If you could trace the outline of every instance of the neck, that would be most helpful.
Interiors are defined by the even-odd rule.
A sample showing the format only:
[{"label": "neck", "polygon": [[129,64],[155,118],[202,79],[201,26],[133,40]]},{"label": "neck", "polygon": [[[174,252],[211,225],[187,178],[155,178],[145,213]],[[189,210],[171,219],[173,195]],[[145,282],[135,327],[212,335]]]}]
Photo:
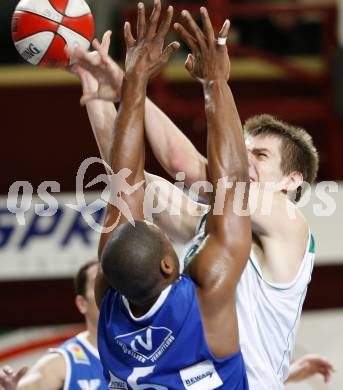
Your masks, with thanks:
[{"label": "neck", "polygon": [[135,301],[128,299],[128,300],[132,314],[136,317],[140,317],[144,315],[148,312],[158,299],[163,291],[169,286],[175,283],[178,278],[179,278],[179,274],[174,274],[176,275],[171,275],[163,281],[160,285],[159,291],[150,298],[140,301]]},{"label": "neck", "polygon": [[86,319],[86,326],[89,333],[88,334],[87,339],[96,349],[97,347],[97,326],[94,326],[90,321]]},{"label": "neck", "polygon": [[130,308],[132,312],[132,314],[136,317],[140,317],[146,314],[151,308],[155,303],[159,297],[161,293],[161,290],[156,296],[143,302],[135,302],[129,301]]}]

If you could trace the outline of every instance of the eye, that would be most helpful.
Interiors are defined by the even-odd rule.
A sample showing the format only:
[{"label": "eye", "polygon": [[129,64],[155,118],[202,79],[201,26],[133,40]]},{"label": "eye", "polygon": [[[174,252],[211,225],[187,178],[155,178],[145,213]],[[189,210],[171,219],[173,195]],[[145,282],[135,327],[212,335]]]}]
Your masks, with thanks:
[{"label": "eye", "polygon": [[263,158],[267,158],[268,157],[265,153],[261,152],[259,154],[258,152],[258,157],[261,158],[262,157]]}]

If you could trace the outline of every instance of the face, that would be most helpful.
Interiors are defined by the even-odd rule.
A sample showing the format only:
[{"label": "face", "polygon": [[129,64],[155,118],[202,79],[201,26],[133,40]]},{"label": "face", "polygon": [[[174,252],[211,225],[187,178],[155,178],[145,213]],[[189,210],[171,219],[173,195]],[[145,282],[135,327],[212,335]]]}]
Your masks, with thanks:
[{"label": "face", "polygon": [[260,135],[256,136],[246,136],[246,146],[248,154],[249,170],[249,174],[251,182],[257,182],[264,183],[269,182],[280,183],[285,177],[282,172],[280,167],[281,165],[281,148],[282,144],[281,139],[276,136],[270,135]]},{"label": "face", "polygon": [[77,305],[80,311],[86,318],[87,322],[90,322],[95,328],[98,322],[99,312],[95,301],[94,290],[95,280],[98,268],[96,264],[88,268],[87,273],[87,278],[86,285],[85,296],[78,296],[79,301],[81,305]]}]

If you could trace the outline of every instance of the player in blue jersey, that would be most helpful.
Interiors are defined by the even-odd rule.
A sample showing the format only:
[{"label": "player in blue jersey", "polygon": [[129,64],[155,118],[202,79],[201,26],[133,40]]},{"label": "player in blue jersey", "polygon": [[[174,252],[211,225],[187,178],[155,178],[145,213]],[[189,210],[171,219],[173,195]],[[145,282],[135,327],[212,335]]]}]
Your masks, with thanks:
[{"label": "player in blue jersey", "polygon": [[[108,205],[99,250],[101,265],[97,278],[95,294],[100,310],[98,333],[98,344],[101,360],[111,389],[248,389],[243,357],[240,352],[235,304],[235,289],[250,252],[251,242],[251,228],[250,217],[237,215],[232,208],[237,183],[243,184],[242,191],[243,208],[247,203],[249,185],[248,164],[241,124],[227,80],[231,68],[225,42],[229,28],[229,21],[225,22],[217,40],[205,7],[201,12],[204,29],[200,29],[187,11],[182,13],[185,27],[176,23],[175,29],[191,48],[192,54],[187,58],[186,67],[193,77],[201,82],[205,98],[205,108],[209,133],[208,140],[209,176],[223,210],[213,209],[206,221],[207,239],[184,276],[180,275],[178,258],[169,240],[157,226],[144,221],[145,188],[139,185],[144,179],[144,105],[148,80],[159,72],[180,44],[173,42],[163,50],[164,40],[169,28],[173,13],[172,7],[168,8],[166,17],[158,27],[161,5],[159,0],[155,0],[151,18],[146,23],[144,6],[141,2],[138,7],[137,38],[133,38],[129,22],[123,27],[127,46],[126,67],[122,91],[122,99],[115,125],[110,159],[113,172],[111,179],[113,197]],[[94,64],[86,59],[81,49],[75,48],[72,52],[80,66],[84,66],[98,78],[100,90],[105,82],[111,82],[112,61],[95,41],[101,62]],[[123,186],[122,170],[131,171]],[[129,207],[124,210],[118,207],[124,202]],[[210,203],[215,207],[215,196]]]},{"label": "player in blue jersey", "polygon": [[0,372],[0,390],[58,390],[62,389],[67,390],[104,390],[108,388],[107,383],[103,375],[103,370],[96,345],[97,334],[98,312],[94,297],[94,286],[98,265],[98,261],[92,261],[83,265],[78,272],[75,278],[74,282],[76,294],[76,305],[81,314],[85,316],[87,331],[83,332],[68,340],[57,348],[52,349],[46,354],[26,373],[27,369],[25,367],[15,373],[8,367],[4,367]]}]

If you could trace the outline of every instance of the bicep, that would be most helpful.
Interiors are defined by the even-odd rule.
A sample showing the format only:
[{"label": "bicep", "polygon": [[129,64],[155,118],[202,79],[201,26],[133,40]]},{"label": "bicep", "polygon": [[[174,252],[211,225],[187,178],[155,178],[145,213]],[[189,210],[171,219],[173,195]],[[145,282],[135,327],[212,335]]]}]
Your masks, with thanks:
[{"label": "bicep", "polygon": [[66,363],[64,357],[59,353],[52,353],[44,356],[36,363],[20,381],[17,387],[18,390],[54,390],[63,388],[64,383],[66,376]]}]

